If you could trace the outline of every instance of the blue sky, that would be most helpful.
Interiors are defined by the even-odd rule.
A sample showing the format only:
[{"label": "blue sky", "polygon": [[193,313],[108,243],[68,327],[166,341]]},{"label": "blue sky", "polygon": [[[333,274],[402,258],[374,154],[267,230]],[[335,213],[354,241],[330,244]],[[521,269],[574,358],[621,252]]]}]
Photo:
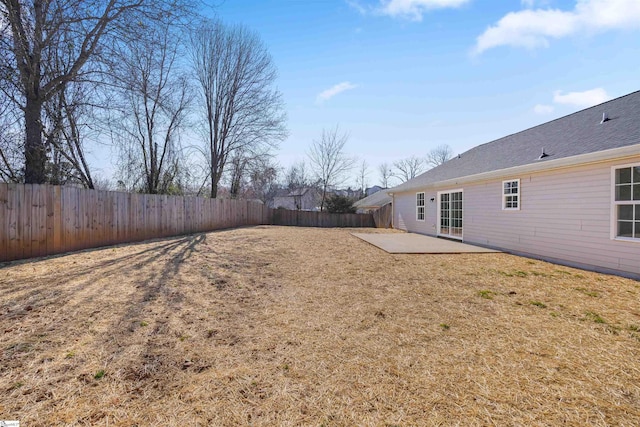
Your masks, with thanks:
[{"label": "blue sky", "polygon": [[290,136],[281,145],[278,158],[284,166],[304,157],[312,140],[320,136],[322,129],[337,125],[351,135],[346,150],[371,164],[370,182],[377,181],[376,165],[414,155],[422,156],[438,144],[449,144],[456,153],[495,139],[640,89],[640,0],[338,0],[316,1],[272,0],[227,0],[216,7],[215,12],[224,22],[244,24],[257,32],[268,47],[279,70],[278,86],[286,103]]}]

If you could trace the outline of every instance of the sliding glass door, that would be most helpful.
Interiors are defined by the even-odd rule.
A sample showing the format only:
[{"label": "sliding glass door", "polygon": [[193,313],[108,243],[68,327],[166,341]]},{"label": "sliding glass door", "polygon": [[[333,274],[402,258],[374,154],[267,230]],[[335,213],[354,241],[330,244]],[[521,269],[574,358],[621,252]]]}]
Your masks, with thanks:
[{"label": "sliding glass door", "polygon": [[439,225],[438,230],[438,234],[442,236],[454,238],[462,240],[463,234],[463,194],[462,190],[457,190],[455,191],[438,193],[438,218]]}]

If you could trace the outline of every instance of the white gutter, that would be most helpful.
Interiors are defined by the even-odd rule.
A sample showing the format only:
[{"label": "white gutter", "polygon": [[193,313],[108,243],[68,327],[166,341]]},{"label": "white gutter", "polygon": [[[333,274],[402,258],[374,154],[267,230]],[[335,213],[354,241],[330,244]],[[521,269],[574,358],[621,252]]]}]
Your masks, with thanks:
[{"label": "white gutter", "polygon": [[427,183],[416,183],[404,188],[393,188],[397,192],[407,192],[425,188],[450,186],[499,178],[521,174],[567,168],[582,165],[586,165],[604,162],[616,159],[623,159],[633,157],[640,156],[640,144],[573,156],[550,160],[538,163],[534,163],[470,175],[460,177],[446,180]]}]

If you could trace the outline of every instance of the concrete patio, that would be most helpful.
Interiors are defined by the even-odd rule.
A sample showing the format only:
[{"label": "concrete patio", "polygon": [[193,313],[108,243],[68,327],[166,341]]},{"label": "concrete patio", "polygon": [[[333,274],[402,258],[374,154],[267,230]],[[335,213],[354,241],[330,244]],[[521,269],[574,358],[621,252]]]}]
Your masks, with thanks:
[{"label": "concrete patio", "polygon": [[351,233],[352,235],[365,241],[389,253],[396,254],[446,254],[469,253],[496,253],[500,251],[490,249],[450,240],[413,233],[399,233],[385,234],[363,233]]}]

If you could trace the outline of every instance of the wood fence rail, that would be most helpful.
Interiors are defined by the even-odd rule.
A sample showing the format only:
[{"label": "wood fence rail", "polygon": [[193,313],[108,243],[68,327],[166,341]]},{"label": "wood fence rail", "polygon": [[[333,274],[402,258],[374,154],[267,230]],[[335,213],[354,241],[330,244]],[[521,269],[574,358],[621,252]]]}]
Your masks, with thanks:
[{"label": "wood fence rail", "polygon": [[242,226],[266,224],[320,227],[374,227],[372,215],[343,214],[274,210],[254,201],[142,194],[92,190],[61,186],[0,183],[0,262],[51,255],[84,249]]}]

